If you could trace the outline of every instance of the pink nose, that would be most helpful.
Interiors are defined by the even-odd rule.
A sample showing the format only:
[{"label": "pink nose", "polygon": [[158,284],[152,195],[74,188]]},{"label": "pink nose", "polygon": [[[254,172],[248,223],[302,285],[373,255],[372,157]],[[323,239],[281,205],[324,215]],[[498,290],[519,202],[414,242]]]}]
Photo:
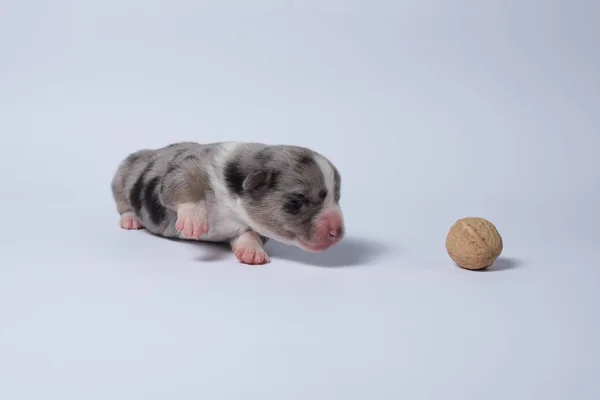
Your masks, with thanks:
[{"label": "pink nose", "polygon": [[338,239],[342,236],[343,232],[343,230],[341,227],[337,227],[337,228],[330,230],[329,235],[330,240],[333,241],[337,240]]},{"label": "pink nose", "polygon": [[335,209],[331,209],[324,212],[319,220],[315,225],[316,229],[313,236],[313,240],[315,243],[319,242],[321,246],[325,245],[326,246],[332,245],[341,240],[344,234],[344,223],[340,212]]}]

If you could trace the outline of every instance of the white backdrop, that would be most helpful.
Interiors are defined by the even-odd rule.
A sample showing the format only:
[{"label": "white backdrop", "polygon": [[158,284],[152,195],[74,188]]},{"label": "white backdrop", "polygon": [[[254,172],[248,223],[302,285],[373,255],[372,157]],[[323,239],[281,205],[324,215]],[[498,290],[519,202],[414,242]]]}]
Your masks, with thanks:
[{"label": "white backdrop", "polygon": [[[0,263],[0,398],[5,399],[362,399],[598,399],[600,267],[597,257],[600,193],[600,57],[597,1],[514,0],[282,1],[180,1],[132,0],[78,1],[4,0],[0,5],[0,105],[2,221]],[[318,256],[269,241],[272,263],[263,267],[245,267],[224,247],[161,240],[144,232],[120,231],[109,184],[118,162],[131,151],[187,140],[204,142],[242,140],[305,145],[326,154],[343,175],[342,202],[349,236],[335,248]],[[496,224],[505,241],[503,256],[489,272],[468,272],[455,267],[444,250],[444,240],[450,225],[463,216],[483,216]]]}]

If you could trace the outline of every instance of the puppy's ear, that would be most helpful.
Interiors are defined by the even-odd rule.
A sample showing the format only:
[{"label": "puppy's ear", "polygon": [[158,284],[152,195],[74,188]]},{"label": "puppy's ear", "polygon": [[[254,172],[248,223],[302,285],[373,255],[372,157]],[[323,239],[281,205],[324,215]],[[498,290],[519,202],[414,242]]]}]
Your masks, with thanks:
[{"label": "puppy's ear", "polygon": [[253,172],[247,176],[243,182],[242,187],[244,191],[251,192],[256,192],[266,188],[271,178],[271,172],[263,170],[259,170]]}]

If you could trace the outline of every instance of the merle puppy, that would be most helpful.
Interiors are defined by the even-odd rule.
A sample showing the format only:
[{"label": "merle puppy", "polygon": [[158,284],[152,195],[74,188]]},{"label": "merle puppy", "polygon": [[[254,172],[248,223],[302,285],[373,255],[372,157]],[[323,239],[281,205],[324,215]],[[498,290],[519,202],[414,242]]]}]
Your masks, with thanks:
[{"label": "merle puppy", "polygon": [[231,142],[204,144],[183,141],[158,149],[137,151],[123,160],[115,174],[111,186],[118,213],[121,217],[120,224],[123,229],[145,229],[159,236],[217,242],[229,242],[239,261],[248,264],[264,264],[270,260],[262,245],[270,238],[314,252],[324,251],[341,240],[344,234],[343,214],[339,206],[341,177],[337,169],[328,159],[312,150],[297,146]]}]

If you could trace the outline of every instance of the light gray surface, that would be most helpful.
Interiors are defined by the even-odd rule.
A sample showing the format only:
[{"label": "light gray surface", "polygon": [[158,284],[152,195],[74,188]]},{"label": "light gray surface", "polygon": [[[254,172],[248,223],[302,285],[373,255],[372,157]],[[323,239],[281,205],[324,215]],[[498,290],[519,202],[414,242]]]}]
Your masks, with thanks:
[{"label": "light gray surface", "polygon": [[[598,1],[309,1],[202,2],[113,0],[98,2],[4,0],[0,7],[0,104],[2,221],[0,263],[0,398],[8,400],[185,399],[462,399],[598,399],[600,268],[598,256],[600,212],[600,106]],[[166,241],[141,232],[120,231],[108,185],[117,163],[129,151],[183,140],[252,140],[307,145],[324,153],[338,165],[344,177],[343,200],[349,237],[335,249],[318,256],[269,242],[273,262],[265,267],[243,267],[226,249]],[[467,215],[486,217],[495,223],[505,239],[504,255],[493,272],[466,272],[454,266],[443,249],[446,232],[455,220]]]}]

